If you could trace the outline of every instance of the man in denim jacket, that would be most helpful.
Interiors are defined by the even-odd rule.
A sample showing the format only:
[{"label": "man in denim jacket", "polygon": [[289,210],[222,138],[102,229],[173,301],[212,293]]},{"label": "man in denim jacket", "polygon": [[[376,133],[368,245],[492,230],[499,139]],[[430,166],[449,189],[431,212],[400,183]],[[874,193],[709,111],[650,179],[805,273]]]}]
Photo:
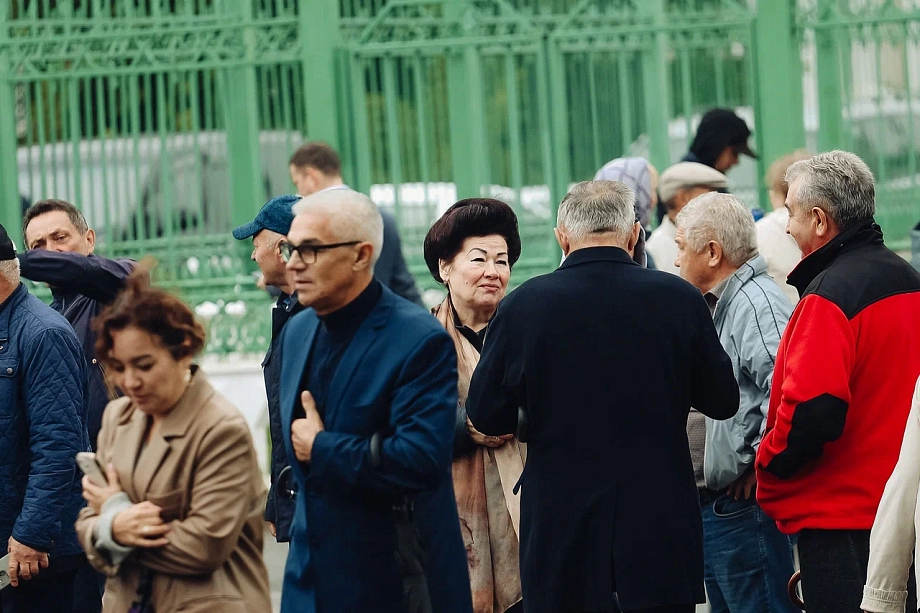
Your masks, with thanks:
[{"label": "man in denim jacket", "polygon": [[768,276],[766,261],[758,254],[755,223],[749,210],[733,195],[711,193],[694,198],[677,216],[678,265],[681,276],[699,289],[709,304],[722,345],[731,359],[740,391],[740,409],[733,419],[719,422],[706,418],[706,439],[703,466],[706,488],[701,490],[704,533],[705,582],[713,613],[795,612],[784,588],[794,571],[791,545],[772,520],[765,515],[755,500],[754,456],[764,430],[777,348],[793,307],[777,284]]},{"label": "man in denim jacket", "polygon": [[3,569],[9,572],[13,586],[0,591],[0,610],[4,613],[71,613],[75,575],[84,557],[75,533],[74,522],[79,511],[84,505],[75,454],[89,449],[84,404],[87,376],[82,350],[75,333],[67,320],[28,292],[20,280],[14,246],[5,229],[0,225],[0,475],[0,544],[10,555],[9,564]]}]

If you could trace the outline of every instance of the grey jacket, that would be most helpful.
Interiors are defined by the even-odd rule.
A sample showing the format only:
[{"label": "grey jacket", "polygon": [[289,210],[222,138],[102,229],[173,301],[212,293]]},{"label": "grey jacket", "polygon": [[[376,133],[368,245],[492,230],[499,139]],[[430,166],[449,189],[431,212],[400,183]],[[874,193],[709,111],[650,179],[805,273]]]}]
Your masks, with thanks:
[{"label": "grey jacket", "polygon": [[728,281],[714,311],[714,323],[724,349],[731,359],[740,394],[740,407],[734,418],[724,421],[706,420],[706,443],[703,469],[707,485],[710,489],[721,490],[743,475],[753,465],[756,451],[763,433],[769,405],[770,391],[777,350],[782,334],[792,312],[792,306],[783,292],[767,273],[767,265],[763,256],[757,255],[742,266]]}]

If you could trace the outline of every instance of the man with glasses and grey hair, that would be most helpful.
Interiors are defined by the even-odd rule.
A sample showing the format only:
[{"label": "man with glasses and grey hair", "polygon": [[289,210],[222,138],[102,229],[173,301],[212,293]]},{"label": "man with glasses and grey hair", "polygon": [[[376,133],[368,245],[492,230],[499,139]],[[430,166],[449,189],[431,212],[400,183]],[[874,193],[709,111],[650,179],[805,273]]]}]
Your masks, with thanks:
[{"label": "man with glasses and grey hair", "polygon": [[[778,347],[766,429],[756,455],[757,501],[785,534],[798,534],[803,596],[809,613],[858,613],[867,573],[870,532],[884,487],[896,464],[920,364],[920,273],[884,245],[881,229],[875,222],[875,190],[873,173],[860,158],[849,152],[831,151],[791,165],[784,176],[790,188],[785,203],[790,215],[786,230],[796,241],[804,257],[788,278],[801,296]],[[896,596],[907,598],[906,589]]]},{"label": "man with glasses and grey hair", "polygon": [[385,229],[378,209],[368,197],[350,190],[330,190],[309,195],[293,206],[295,216],[280,251],[287,264],[291,286],[304,310],[286,324],[278,354],[281,365],[280,403],[287,455],[298,490],[292,536],[282,595],[282,613],[306,611],[432,613],[470,613],[472,605],[466,558],[450,473],[457,406],[457,358],[452,339],[433,316],[387,289],[373,274]]},{"label": "man with glasses and grey hair", "polygon": [[760,509],[755,498],[754,456],[765,425],[777,348],[793,307],[768,273],[766,260],[758,253],[756,227],[749,209],[733,195],[710,193],[693,198],[676,217],[677,266],[681,276],[701,291],[710,309],[721,343],[734,365],[741,398],[738,412],[732,420],[719,421],[692,414],[705,421],[704,436],[690,441],[698,482],[703,519],[705,583],[712,613],[792,613],[796,611],[786,594],[786,586],[795,569],[790,541]]},{"label": "man with glasses and grey hair", "polygon": [[[532,279],[505,298],[493,319],[480,363],[473,376],[467,403],[470,419],[478,431],[494,435],[515,431],[522,411],[528,445],[527,465],[521,483],[521,570],[524,608],[527,613],[634,611],[689,613],[704,599],[701,516],[685,428],[691,405],[714,419],[727,419],[737,412],[739,399],[730,361],[719,343],[706,302],[697,290],[677,276],[640,267],[632,258],[641,226],[635,219],[633,191],[620,182],[596,181],[576,184],[560,203],[555,237],[567,258],[555,272]],[[668,366],[659,373],[648,367],[656,362]]]}]

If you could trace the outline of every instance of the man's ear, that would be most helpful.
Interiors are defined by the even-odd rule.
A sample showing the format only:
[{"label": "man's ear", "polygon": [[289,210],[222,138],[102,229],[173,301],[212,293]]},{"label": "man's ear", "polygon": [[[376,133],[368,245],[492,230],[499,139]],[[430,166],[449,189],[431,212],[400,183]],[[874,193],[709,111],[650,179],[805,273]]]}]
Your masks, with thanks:
[{"label": "man's ear", "polygon": [[830,235],[833,229],[833,221],[824,210],[819,207],[813,207],[811,213],[814,217],[815,229],[816,236],[820,238]]},{"label": "man's ear", "polygon": [[85,235],[86,240],[88,245],[88,249],[90,254],[94,251],[96,237],[93,229],[88,229]]},{"label": "man's ear", "polygon": [[368,268],[372,268],[371,261],[373,254],[373,244],[366,242],[360,244],[357,253],[356,261],[353,266],[353,270],[358,271],[364,270]]},{"label": "man's ear", "polygon": [[565,257],[569,255],[571,246],[568,238],[564,231],[560,230],[558,227],[554,229],[554,234],[557,241]]},{"label": "man's ear", "polygon": [[720,264],[724,255],[723,250],[721,245],[715,241],[709,241],[706,248],[708,252],[709,258],[708,264],[710,268],[717,268]]},{"label": "man's ear", "polygon": [[630,235],[627,246],[627,250],[631,256],[634,254],[635,248],[638,243],[639,238],[641,230],[641,225],[637,220],[632,229],[631,235]]}]

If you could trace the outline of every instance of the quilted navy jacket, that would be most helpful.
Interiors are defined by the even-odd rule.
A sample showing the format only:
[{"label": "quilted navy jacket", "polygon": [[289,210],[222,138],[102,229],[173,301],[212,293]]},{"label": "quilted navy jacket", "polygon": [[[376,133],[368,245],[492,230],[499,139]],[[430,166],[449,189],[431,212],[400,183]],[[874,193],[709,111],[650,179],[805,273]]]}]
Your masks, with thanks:
[{"label": "quilted navy jacket", "polygon": [[81,493],[80,475],[75,463],[76,453],[90,449],[86,428],[84,401],[87,384],[87,372],[82,350],[74,330],[66,319],[29,293],[22,284],[0,308],[0,543],[5,545],[11,535],[24,545],[50,553],[52,559],[82,552],[73,527],[78,513],[84,505]]}]

